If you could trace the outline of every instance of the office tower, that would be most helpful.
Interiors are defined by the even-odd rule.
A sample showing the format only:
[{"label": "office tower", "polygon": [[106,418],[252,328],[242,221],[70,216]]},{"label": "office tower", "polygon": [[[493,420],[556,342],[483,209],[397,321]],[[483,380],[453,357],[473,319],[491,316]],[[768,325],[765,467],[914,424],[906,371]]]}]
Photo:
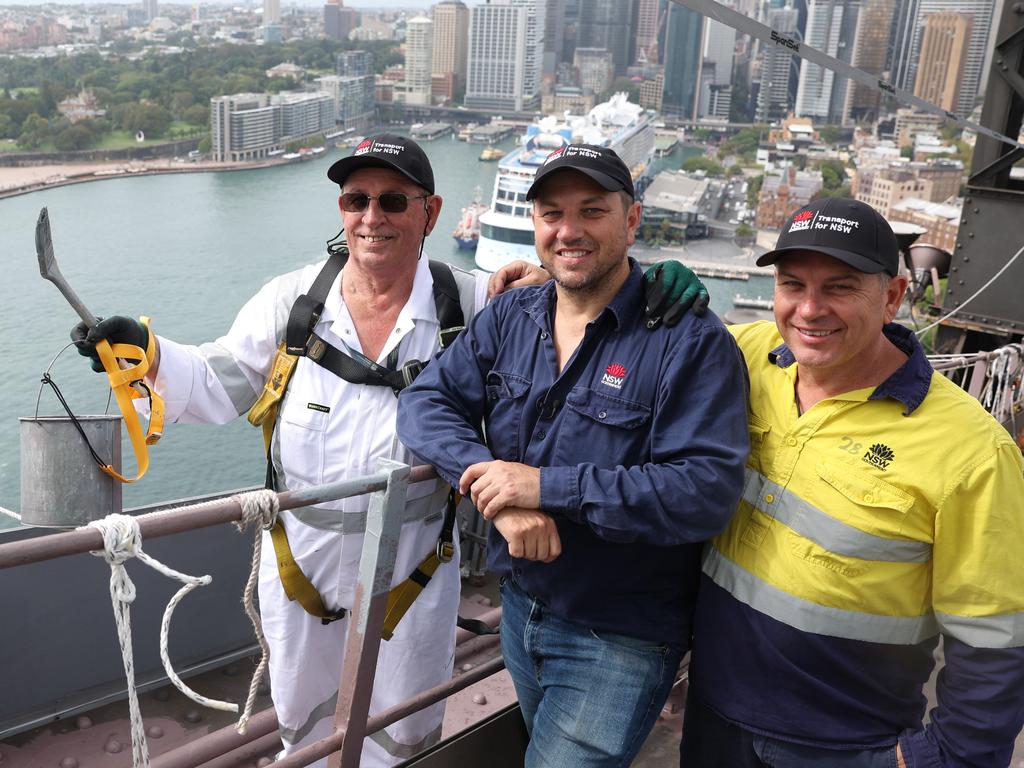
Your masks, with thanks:
[{"label": "office tower", "polygon": [[[852,65],[882,79],[888,79],[889,44],[897,0],[862,0],[853,46],[851,61]],[[847,86],[846,103],[843,110],[843,123],[848,124],[865,120],[872,121],[878,118],[881,101],[881,95],[878,89],[849,80]]]},{"label": "office tower", "polygon": [[158,4],[157,0],[143,0],[142,5],[144,18],[147,22],[152,20],[158,16]]},{"label": "office tower", "polygon": [[704,17],[699,13],[671,2],[667,16],[664,61],[664,78],[662,110],[666,116],[693,119],[697,116],[699,92]]},{"label": "office tower", "polygon": [[324,6],[324,27],[325,37],[334,40],[346,40],[350,33],[359,26],[359,12],[343,6],[342,0],[329,0]]},{"label": "office tower", "polygon": [[667,7],[667,0],[636,0],[635,19],[634,62],[641,66],[646,64],[653,65],[660,63],[660,46]]},{"label": "office tower", "polygon": [[264,27],[272,25],[280,25],[280,0],[264,0],[263,9],[263,17],[262,22]]},{"label": "office tower", "polygon": [[970,15],[951,12],[939,12],[925,17],[914,95],[933,103],[948,111],[953,111],[959,103],[965,62],[967,58],[972,22]]},{"label": "office tower", "polygon": [[625,74],[627,67],[633,63],[633,48],[634,38],[632,27],[634,0],[580,0],[576,43],[576,47],[593,48],[602,48],[612,53],[616,74]]},{"label": "office tower", "polygon": [[736,30],[719,22],[709,19],[705,25],[703,45],[703,55],[699,117],[711,117],[728,120],[731,102],[731,89],[736,38]]},{"label": "office tower", "polygon": [[543,0],[488,0],[487,4],[473,6],[470,17],[468,69],[465,103],[467,107],[520,111],[534,109],[540,102],[540,86],[544,49],[544,24],[546,20],[547,3]]},{"label": "office tower", "polygon": [[433,33],[433,21],[423,16],[419,16],[408,21],[406,30],[405,53],[405,73],[404,98],[398,99],[408,104],[427,105],[431,103]]},{"label": "office tower", "polygon": [[451,77],[452,88],[450,93],[442,94],[450,99],[464,90],[467,69],[469,10],[461,0],[450,0],[434,6],[432,10],[433,28],[432,75],[444,78]]},{"label": "office tower", "polygon": [[600,94],[609,89],[614,81],[614,65],[611,52],[598,48],[584,48],[576,47],[573,64],[579,74],[579,86],[596,94]]},{"label": "office tower", "polygon": [[338,53],[336,71],[339,76],[345,76],[350,77],[374,75],[373,56],[371,53],[364,51],[350,51]]},{"label": "office tower", "polygon": [[[808,9],[808,19],[804,39],[807,44],[837,59],[850,64],[859,8],[859,0],[811,0]],[[795,109],[795,114],[821,123],[838,124],[842,122],[846,97],[847,79],[837,75],[831,70],[805,60],[801,62]]]},{"label": "office tower", "polygon": [[963,58],[963,71],[955,113],[963,118],[969,115],[982,85],[982,77],[989,46],[990,27],[995,9],[995,0],[904,0],[894,33],[893,44],[893,63],[894,83],[900,87],[911,91],[915,89],[918,66],[921,58],[921,44],[923,40],[926,17],[934,13],[951,12],[965,14],[971,16],[971,27],[966,54]]},{"label": "office tower", "polygon": [[[795,84],[797,80],[798,64],[792,53],[787,47],[780,45],[764,45],[761,51],[762,58],[760,88],[758,92],[755,120],[760,123],[774,122],[785,118],[792,109],[795,101]],[[791,5],[782,5],[780,0],[767,11],[767,24],[781,35],[795,39],[798,35],[798,10]]]},{"label": "office tower", "polygon": [[372,53],[364,51],[348,51],[337,54],[336,75],[317,79],[320,89],[330,92],[336,104],[336,121],[342,130],[351,131],[366,129],[375,122],[375,79]]}]

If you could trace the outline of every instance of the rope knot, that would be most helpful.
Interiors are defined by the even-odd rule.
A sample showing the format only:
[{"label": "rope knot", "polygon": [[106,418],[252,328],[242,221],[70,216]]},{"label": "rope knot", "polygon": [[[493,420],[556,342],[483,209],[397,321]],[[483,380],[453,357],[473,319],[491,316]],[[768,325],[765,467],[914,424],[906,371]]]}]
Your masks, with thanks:
[{"label": "rope knot", "polygon": [[280,508],[277,493],[268,489],[262,489],[237,495],[233,497],[241,507],[242,515],[241,519],[235,523],[237,529],[241,532],[251,525],[258,523],[265,530],[269,530],[275,526]]}]

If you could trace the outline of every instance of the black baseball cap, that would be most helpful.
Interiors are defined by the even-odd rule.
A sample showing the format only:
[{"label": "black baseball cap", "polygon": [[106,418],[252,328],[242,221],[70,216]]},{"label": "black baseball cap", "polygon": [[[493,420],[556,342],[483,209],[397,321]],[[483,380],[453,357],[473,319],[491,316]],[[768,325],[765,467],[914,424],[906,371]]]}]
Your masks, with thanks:
[{"label": "black baseball cap", "polygon": [[804,250],[819,252],[837,259],[862,272],[874,274],[884,271],[895,277],[899,271],[899,247],[891,226],[881,214],[865,203],[850,198],[824,198],[812,202],[798,210],[784,225],[775,248],[759,257],[755,263],[759,266],[771,265],[787,253]]},{"label": "black baseball cap", "polygon": [[587,176],[609,191],[625,191],[635,199],[635,192],[631,175],[625,164],[614,151],[609,148],[586,144],[569,144],[550,153],[535,176],[532,184],[527,192],[526,199],[531,200],[535,197],[543,180],[552,174],[564,170],[575,170]]},{"label": "black baseball cap", "polygon": [[329,168],[327,175],[330,180],[342,187],[351,173],[361,168],[370,167],[388,167],[402,174],[432,195],[435,191],[434,178],[431,165],[425,153],[417,143],[408,138],[391,134],[380,134],[364,139],[355,149],[353,154],[337,161]]}]

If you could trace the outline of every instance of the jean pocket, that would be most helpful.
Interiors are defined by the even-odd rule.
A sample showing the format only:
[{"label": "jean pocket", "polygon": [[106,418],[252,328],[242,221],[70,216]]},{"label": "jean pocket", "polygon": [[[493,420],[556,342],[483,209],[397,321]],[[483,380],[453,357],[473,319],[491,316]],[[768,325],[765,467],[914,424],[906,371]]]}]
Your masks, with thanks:
[{"label": "jean pocket", "polygon": [[644,654],[660,655],[665,656],[670,648],[667,644],[661,644],[651,640],[613,633],[602,630],[589,629],[589,634],[598,641]]}]

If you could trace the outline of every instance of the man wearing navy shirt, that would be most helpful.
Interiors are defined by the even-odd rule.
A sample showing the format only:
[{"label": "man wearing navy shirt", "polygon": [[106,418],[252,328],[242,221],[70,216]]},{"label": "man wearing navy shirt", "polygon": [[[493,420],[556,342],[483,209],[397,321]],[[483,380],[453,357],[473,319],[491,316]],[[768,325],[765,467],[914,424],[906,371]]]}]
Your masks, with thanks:
[{"label": "man wearing navy shirt", "polygon": [[493,525],[489,543],[489,568],[502,576],[502,648],[531,738],[525,766],[627,766],[641,746],[667,696],[680,661],[689,646],[701,543],[725,528],[739,498],[748,443],[743,361],[729,333],[715,316],[687,314],[677,326],[648,331],[638,310],[644,303],[642,272],[627,255],[641,217],[629,171],[611,149],[571,144],[551,154],[529,188],[539,257],[554,281],[501,295],[476,316],[469,328],[399,399],[398,435],[406,446],[472,499]]}]

